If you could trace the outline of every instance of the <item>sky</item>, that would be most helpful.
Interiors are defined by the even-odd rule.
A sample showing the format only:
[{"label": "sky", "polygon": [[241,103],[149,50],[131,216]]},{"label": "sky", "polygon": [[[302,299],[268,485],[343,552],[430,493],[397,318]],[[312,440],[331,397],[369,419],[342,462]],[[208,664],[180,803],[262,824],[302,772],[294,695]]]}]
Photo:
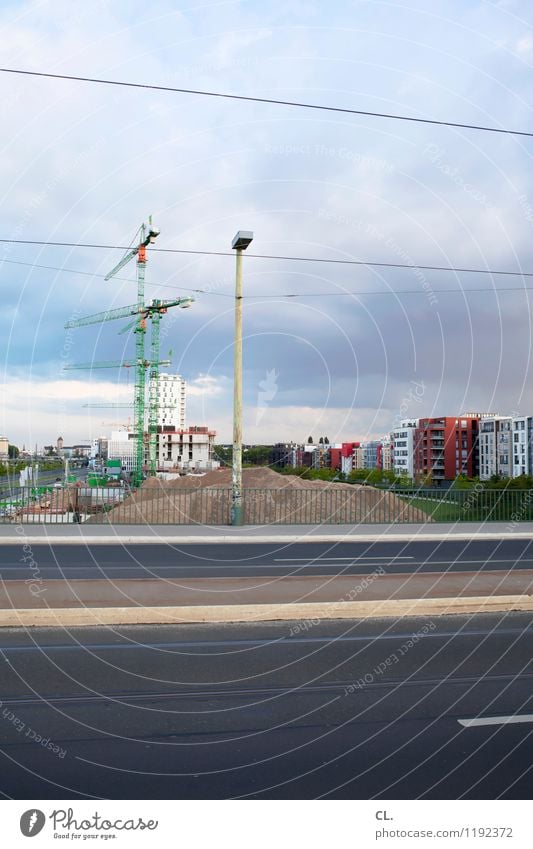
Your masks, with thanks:
[{"label": "sky", "polygon": [[[333,442],[383,437],[401,417],[453,415],[468,411],[533,414],[531,297],[532,277],[418,270],[417,264],[533,272],[533,138],[276,105],[22,76],[0,72],[3,130],[0,140],[0,238],[126,246],[150,214],[161,233],[154,248],[228,252],[237,229],[255,233],[249,253],[406,264],[404,269],[244,257],[244,442],[261,443],[327,437]],[[308,0],[182,3],[95,0],[92,4],[0,1],[1,67],[237,94],[533,131],[533,9],[522,2],[358,2]],[[65,364],[133,357],[134,340],[119,321],[65,331],[66,321],[136,301],[134,261],[108,282],[103,277],[120,260],[123,250],[24,245],[0,242],[1,432],[17,445],[85,442],[128,420],[130,408],[86,408],[85,404],[130,404],[133,378],[128,369],[64,370]],[[169,311],[162,324],[162,352],[188,383],[187,424],[216,428],[219,442],[231,441],[235,258],[162,252],[148,252],[146,299],[195,295],[192,309]]]}]

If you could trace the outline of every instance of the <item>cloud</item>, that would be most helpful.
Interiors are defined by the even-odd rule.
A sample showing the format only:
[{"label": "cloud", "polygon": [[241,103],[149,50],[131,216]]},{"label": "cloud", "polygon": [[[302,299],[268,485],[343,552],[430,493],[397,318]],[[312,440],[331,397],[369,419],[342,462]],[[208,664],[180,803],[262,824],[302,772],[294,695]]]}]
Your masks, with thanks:
[{"label": "cloud", "polygon": [[[128,245],[148,213],[162,230],[156,247],[227,252],[236,229],[254,229],[253,253],[397,262],[532,270],[533,182],[528,148],[514,138],[310,110],[0,75],[8,131],[2,137],[0,226],[5,237]],[[90,27],[91,13],[47,1],[3,5],[0,14],[6,65],[270,97],[505,126],[529,127],[529,28],[503,7],[415,3],[412,8],[364,4],[340,3],[332,10],[318,3],[209,5],[179,13],[162,1],[147,5],[103,2],[98,5],[98,27]],[[522,279],[281,260],[266,262],[247,255],[245,261],[244,302],[244,392],[250,440],[294,439],[308,421],[344,438],[380,433],[397,409],[411,380],[425,380],[424,413],[453,414],[467,408],[533,411],[529,292],[462,294],[468,288],[520,286]],[[63,326],[71,315],[82,316],[136,301],[135,263],[107,283],[103,278],[124,252],[6,245],[0,249],[1,335],[6,429],[14,441],[53,441],[60,425],[66,439],[81,439],[111,415],[80,412],[83,395],[98,400],[132,394],[126,376],[94,371],[86,380],[58,379],[66,345],[70,362],[120,359],[134,354],[133,334],[118,335],[122,322],[84,327],[67,336]],[[167,298],[200,290],[192,310],[169,312],[162,322],[162,354],[173,348],[173,370],[182,373],[189,385],[188,419],[231,435],[234,258],[151,252],[146,271],[146,298]],[[268,373],[276,373],[276,394],[256,414],[261,383]],[[441,293],[456,286],[459,295]]]},{"label": "cloud", "polygon": [[204,375],[202,374],[187,383],[187,396],[191,397],[204,398],[222,395],[226,389],[225,385],[226,381],[221,378],[216,378],[210,375]]}]

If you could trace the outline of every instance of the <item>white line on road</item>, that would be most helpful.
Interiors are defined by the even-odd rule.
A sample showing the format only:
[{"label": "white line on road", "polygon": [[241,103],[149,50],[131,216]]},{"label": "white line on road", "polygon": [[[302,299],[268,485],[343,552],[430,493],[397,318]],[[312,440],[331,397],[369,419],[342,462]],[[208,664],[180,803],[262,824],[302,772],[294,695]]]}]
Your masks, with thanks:
[{"label": "white line on road", "polygon": [[[402,560],[413,560],[415,556],[398,556],[372,556],[338,557],[318,557],[312,562],[328,562],[347,561],[351,562],[368,561],[374,561],[381,560],[385,561]],[[274,562],[294,562],[305,561],[309,562],[310,558],[298,558],[275,558]]]},{"label": "white line on road", "polygon": [[494,725],[499,725],[523,723],[533,723],[533,714],[525,714],[523,715],[497,716],[472,718],[468,719],[459,719],[458,722],[465,727],[472,727]]}]

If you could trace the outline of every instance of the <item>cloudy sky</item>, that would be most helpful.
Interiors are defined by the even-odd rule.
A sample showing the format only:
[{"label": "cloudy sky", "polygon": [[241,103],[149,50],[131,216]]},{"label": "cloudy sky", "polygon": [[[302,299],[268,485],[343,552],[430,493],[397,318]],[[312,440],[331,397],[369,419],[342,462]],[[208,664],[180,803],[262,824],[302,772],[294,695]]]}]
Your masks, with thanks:
[{"label": "cloudy sky", "polygon": [[[228,251],[236,229],[254,230],[252,253],[533,271],[533,139],[321,111],[1,74],[2,126],[0,168],[1,238],[127,245],[149,213],[161,231],[157,248]],[[533,131],[533,8],[518,0],[411,3],[307,0],[182,3],[96,0],[85,4],[17,1],[0,3],[1,67],[241,94]],[[480,411],[533,413],[530,286],[533,278],[245,258],[244,349],[245,442],[269,442],[327,435],[331,441],[381,436],[399,417]],[[103,422],[126,421],[130,411],[83,408],[84,403],[128,402],[133,393],[129,371],[64,372],[63,364],[133,356],[134,342],[117,321],[67,332],[66,320],[136,301],[133,262],[109,283],[102,278],[122,256],[121,250],[32,246],[7,242],[0,244],[2,371],[2,431],[19,445],[82,441],[111,429]],[[170,312],[163,322],[163,352],[173,351],[173,369],[188,380],[188,424],[210,424],[224,441],[231,438],[234,258],[151,252],[147,269],[147,298],[170,298],[201,289],[191,310]]]}]

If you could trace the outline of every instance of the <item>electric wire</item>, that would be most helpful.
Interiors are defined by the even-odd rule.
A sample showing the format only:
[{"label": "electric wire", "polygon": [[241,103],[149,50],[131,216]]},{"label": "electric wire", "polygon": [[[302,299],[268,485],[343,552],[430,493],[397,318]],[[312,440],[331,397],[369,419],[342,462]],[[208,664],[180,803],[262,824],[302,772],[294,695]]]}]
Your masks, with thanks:
[{"label": "electric wire", "polygon": [[[247,258],[284,261],[305,262],[340,265],[428,271],[440,271],[450,273],[484,274],[494,276],[533,277],[533,271],[496,269],[473,267],[447,266],[420,264],[413,262],[403,263],[367,260],[339,259],[323,257],[316,257],[289,255],[255,254],[247,252]],[[40,240],[22,240],[6,238],[0,238],[0,243],[8,243],[49,247],[62,247],[92,249],[119,250],[129,250],[121,245],[108,245],[93,243],[69,242],[60,242]],[[154,248],[150,252],[191,255],[235,257],[235,251],[194,250],[190,249],[166,248]]]},{"label": "electric wire", "polygon": [[[412,295],[429,294],[422,288],[417,289],[387,290],[357,290],[326,292],[269,293],[261,294],[246,294],[241,297],[244,299],[310,298],[315,297],[326,298],[352,296],[352,297],[382,295]],[[434,295],[447,294],[453,294],[500,293],[533,291],[533,286],[516,286],[498,287],[492,287],[432,289],[430,293]],[[0,259],[0,267],[3,262],[22,266],[92,277],[105,278],[104,274],[56,266],[52,266],[9,259]],[[212,295],[229,298],[234,298],[233,294],[204,289],[180,286],[168,283],[160,283],[155,281],[145,284],[157,288],[166,288],[192,292],[199,294]],[[135,284],[135,279],[116,276],[112,279]]]},{"label": "electric wire", "polygon": [[227,93],[207,90],[183,88],[144,83],[88,77],[69,74],[58,74],[10,68],[0,68],[1,73],[86,83],[182,94],[254,103],[275,105],[384,119],[487,132],[526,137],[533,137],[533,131],[515,130],[492,126],[411,116],[400,114],[373,111],[305,102]]}]

